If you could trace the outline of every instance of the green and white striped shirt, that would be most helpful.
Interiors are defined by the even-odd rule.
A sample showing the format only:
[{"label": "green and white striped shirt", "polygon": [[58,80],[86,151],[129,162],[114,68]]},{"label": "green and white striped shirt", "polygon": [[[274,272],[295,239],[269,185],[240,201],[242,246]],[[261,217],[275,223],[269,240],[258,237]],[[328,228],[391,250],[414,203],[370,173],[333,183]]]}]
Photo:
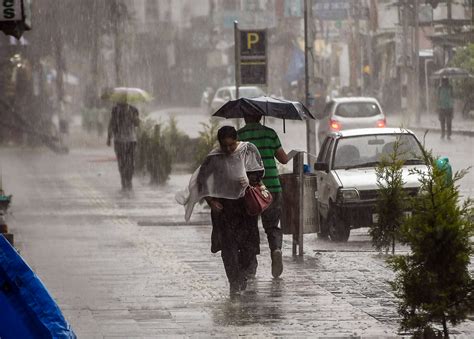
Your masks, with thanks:
[{"label": "green and white striped shirt", "polygon": [[264,178],[262,179],[264,184],[270,192],[281,192],[282,190],[278,175],[279,175],[275,159],[276,151],[281,147],[281,143],[277,134],[274,130],[259,123],[248,123],[242,128],[238,130],[238,140],[252,142],[258,149],[264,164],[265,172]]}]

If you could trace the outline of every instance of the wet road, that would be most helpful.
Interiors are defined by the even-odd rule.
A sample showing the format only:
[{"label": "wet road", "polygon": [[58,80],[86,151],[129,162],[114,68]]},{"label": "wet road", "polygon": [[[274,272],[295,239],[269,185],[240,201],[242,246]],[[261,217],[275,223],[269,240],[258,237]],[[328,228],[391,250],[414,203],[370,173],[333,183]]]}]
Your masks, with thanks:
[{"label": "wet road", "polygon": [[[118,192],[119,178],[111,148],[100,147],[96,149],[73,149],[69,155],[55,155],[46,150],[0,148],[1,166],[5,190],[14,195],[9,222],[18,249],[46,285],[80,338],[154,338],[164,336],[192,337],[197,336],[247,336],[394,337],[399,336],[395,299],[387,282],[394,276],[384,263],[384,258],[372,250],[366,229],[354,231],[346,244],[335,244],[318,240],[314,235],[305,235],[305,254],[303,258],[291,256],[291,236],[284,237],[284,272],[281,279],[272,279],[270,272],[270,260],[265,234],[261,234],[262,243],[257,276],[243,295],[235,300],[229,299],[227,282],[219,254],[210,254],[210,226],[208,212],[201,207],[197,209],[190,224],[183,225],[183,210],[173,200],[174,193],[186,184],[190,174],[175,173],[165,187],[150,187],[146,178],[135,178],[135,194],[125,197]],[[474,318],[453,329],[453,334],[462,337],[474,337]],[[461,155],[451,161],[462,163],[471,151],[466,147],[452,147]],[[472,191],[472,185],[463,183],[463,191]]]},{"label": "wet road", "polygon": [[[435,156],[448,156],[454,171],[468,168],[474,165],[474,119],[465,120],[456,114],[453,121],[453,138],[449,141],[440,139],[439,128],[439,123],[436,115],[428,115],[424,113],[420,122],[416,122],[414,118],[406,120],[401,115],[388,115],[387,120],[387,127],[398,127],[403,126],[412,128],[416,135],[428,150],[432,150]],[[178,122],[179,127],[191,137],[195,138],[199,136],[199,132],[202,128],[200,123],[209,123],[210,115],[199,108],[170,107],[152,111],[149,115],[149,119],[166,123],[170,117],[174,117]],[[286,133],[283,133],[283,124],[281,119],[266,119],[265,124],[275,129],[280,137],[283,147],[287,152],[293,149],[306,150],[306,127],[304,122],[298,121],[285,121]],[[460,182],[462,195],[466,197],[474,197],[474,171],[471,170]],[[214,118],[222,124],[236,124],[236,119],[227,120],[220,118]],[[284,166],[280,164],[280,171],[292,172],[292,162]],[[429,132],[425,138],[424,133],[428,128]],[[471,136],[467,135],[466,130]]]}]

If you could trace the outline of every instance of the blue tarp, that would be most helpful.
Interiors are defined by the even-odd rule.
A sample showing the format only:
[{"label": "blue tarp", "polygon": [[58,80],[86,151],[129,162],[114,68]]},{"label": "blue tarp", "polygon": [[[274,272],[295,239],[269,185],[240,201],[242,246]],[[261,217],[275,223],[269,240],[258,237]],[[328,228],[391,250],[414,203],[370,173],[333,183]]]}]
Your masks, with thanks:
[{"label": "blue tarp", "polygon": [[76,336],[62,314],[58,306],[51,296],[42,282],[5,238],[0,235],[0,338],[4,339],[31,338],[76,338]]}]

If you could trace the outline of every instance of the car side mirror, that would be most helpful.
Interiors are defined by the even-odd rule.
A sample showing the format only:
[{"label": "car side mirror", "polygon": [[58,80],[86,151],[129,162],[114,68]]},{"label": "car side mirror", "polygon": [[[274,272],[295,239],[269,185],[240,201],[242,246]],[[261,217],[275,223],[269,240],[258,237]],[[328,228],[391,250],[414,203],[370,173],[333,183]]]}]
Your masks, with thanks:
[{"label": "car side mirror", "polygon": [[314,163],[314,170],[317,171],[323,171],[327,172],[329,171],[329,167],[328,163],[321,162],[318,162]]}]

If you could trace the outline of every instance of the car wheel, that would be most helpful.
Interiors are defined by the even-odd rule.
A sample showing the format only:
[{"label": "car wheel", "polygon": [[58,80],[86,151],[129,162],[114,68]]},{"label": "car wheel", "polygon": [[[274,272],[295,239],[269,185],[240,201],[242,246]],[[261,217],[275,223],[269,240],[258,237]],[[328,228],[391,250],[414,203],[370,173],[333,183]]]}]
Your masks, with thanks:
[{"label": "car wheel", "polygon": [[347,242],[350,235],[350,226],[345,223],[337,214],[330,210],[328,217],[327,229],[329,237],[332,241],[337,242]]}]

